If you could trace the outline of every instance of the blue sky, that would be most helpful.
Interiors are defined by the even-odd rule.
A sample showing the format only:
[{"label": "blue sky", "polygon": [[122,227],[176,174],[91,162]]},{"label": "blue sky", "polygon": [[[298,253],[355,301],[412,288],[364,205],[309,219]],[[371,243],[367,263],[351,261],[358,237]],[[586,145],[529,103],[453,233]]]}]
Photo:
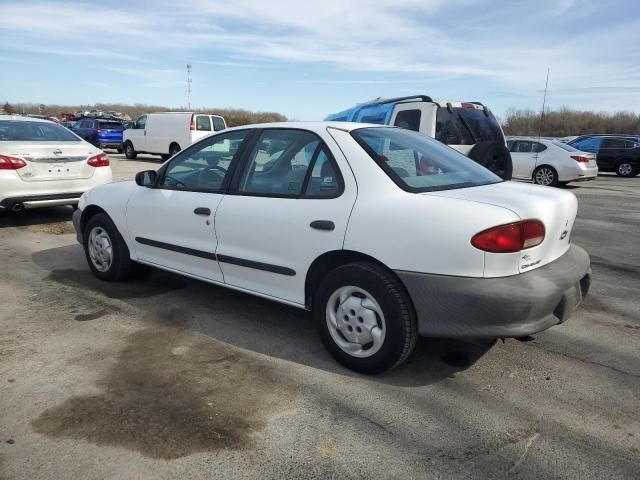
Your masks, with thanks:
[{"label": "blue sky", "polygon": [[510,107],[540,109],[547,67],[551,69],[547,106],[601,111],[638,110],[640,103],[640,4],[637,0],[539,0],[535,1],[427,0],[202,0],[84,2],[45,0],[37,2],[0,0],[0,101],[73,104],[103,102],[147,103],[178,107],[186,107],[185,64],[193,64],[193,107],[231,107],[280,112],[295,120],[315,120],[370,98],[423,93],[441,99],[482,101],[501,117]]}]

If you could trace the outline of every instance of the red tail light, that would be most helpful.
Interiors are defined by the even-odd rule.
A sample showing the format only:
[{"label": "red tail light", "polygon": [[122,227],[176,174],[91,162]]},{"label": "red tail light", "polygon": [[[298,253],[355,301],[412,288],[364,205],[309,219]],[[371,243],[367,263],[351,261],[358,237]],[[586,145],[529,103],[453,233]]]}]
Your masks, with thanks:
[{"label": "red tail light", "polygon": [[88,159],[87,163],[91,166],[94,167],[100,167],[109,166],[110,162],[106,153],[101,153]]},{"label": "red tail light", "polygon": [[195,115],[192,114],[190,128],[191,131],[195,131],[196,129]]},{"label": "red tail light", "polygon": [[0,155],[0,170],[17,170],[27,166],[26,161],[20,158],[10,156]]},{"label": "red tail light", "polygon": [[571,158],[578,162],[579,163],[587,163],[589,162],[589,158],[585,156],[577,155],[571,155]]},{"label": "red tail light", "polygon": [[469,102],[461,102],[461,107],[467,109],[475,109],[476,107],[477,106],[473,103]]},{"label": "red tail light", "polygon": [[541,221],[535,220],[527,220],[523,221],[495,227],[476,234],[471,241],[473,246],[483,251],[495,253],[511,253],[536,246],[543,242],[545,235],[545,228]]}]

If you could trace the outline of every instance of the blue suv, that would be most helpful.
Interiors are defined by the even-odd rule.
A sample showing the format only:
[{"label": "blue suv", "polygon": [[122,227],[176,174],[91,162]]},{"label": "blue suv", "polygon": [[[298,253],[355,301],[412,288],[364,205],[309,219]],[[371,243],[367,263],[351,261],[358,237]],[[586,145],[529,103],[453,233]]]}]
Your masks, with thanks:
[{"label": "blue suv", "polygon": [[72,128],[73,132],[97,147],[102,149],[109,148],[116,149],[118,153],[122,153],[122,146],[124,125],[121,122],[97,119],[80,119]]}]

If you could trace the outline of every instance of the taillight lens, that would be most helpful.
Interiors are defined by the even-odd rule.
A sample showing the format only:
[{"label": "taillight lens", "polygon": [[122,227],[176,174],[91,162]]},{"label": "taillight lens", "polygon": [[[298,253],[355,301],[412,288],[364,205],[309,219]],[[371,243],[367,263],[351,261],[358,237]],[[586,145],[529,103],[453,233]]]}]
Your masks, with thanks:
[{"label": "taillight lens", "polygon": [[17,170],[27,166],[26,161],[21,158],[3,155],[0,155],[0,170]]},{"label": "taillight lens", "polygon": [[571,155],[571,158],[575,160],[576,162],[581,163],[587,163],[589,162],[589,158],[585,156],[577,155]]},{"label": "taillight lens", "polygon": [[94,167],[100,167],[109,166],[110,162],[106,153],[101,153],[88,159],[87,163],[91,166]]},{"label": "taillight lens", "polygon": [[192,114],[190,128],[191,131],[195,131],[196,130],[196,126],[195,115]]},{"label": "taillight lens", "polygon": [[536,246],[543,242],[545,235],[545,228],[541,221],[535,220],[527,220],[494,227],[479,233],[474,236],[471,241],[472,245],[477,248],[484,251],[494,253],[511,253]]}]

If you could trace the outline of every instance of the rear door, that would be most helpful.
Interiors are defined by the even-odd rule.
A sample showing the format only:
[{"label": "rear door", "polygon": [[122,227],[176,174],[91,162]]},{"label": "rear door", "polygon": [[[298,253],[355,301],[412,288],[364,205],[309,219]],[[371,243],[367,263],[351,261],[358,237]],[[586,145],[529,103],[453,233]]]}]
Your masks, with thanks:
[{"label": "rear door", "polygon": [[118,144],[122,142],[122,137],[124,128],[122,124],[118,122],[106,122],[98,121],[98,136],[100,143]]},{"label": "rear door", "polygon": [[126,214],[128,230],[134,241],[135,257],[146,262],[221,283],[223,279],[215,254],[218,241],[214,227],[214,215],[223,196],[223,191],[233,170],[234,161],[242,144],[250,130],[239,130],[216,136],[194,145],[177,154],[159,170],[157,186],[153,188],[138,187],[129,200]]},{"label": "rear door", "polygon": [[194,142],[204,137],[213,133],[213,123],[210,115],[200,114],[194,114],[193,122],[195,125],[195,130],[191,130],[191,141]]},{"label": "rear door", "polygon": [[531,179],[531,176],[536,164],[537,154],[534,150],[534,146],[537,142],[526,140],[515,140],[511,146],[510,150],[513,166],[513,177],[519,179]]},{"label": "rear door", "polygon": [[333,140],[324,132],[323,138],[305,129],[263,129],[236,173],[231,192],[224,197],[216,214],[216,231],[218,238],[218,258],[226,283],[300,305],[305,303],[304,293],[306,274],[313,260],[325,252],[342,249],[348,218],[356,197],[356,185],[346,160]]},{"label": "rear door", "polygon": [[621,158],[625,152],[626,143],[624,139],[616,138],[604,138],[598,153],[598,161],[605,168],[613,169],[617,162],[617,160]]}]

